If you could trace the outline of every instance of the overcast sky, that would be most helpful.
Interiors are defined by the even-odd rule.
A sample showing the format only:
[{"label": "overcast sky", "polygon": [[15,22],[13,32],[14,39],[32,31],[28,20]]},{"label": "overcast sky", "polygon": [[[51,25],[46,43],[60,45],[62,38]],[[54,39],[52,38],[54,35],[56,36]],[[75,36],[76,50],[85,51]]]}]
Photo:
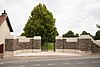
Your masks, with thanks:
[{"label": "overcast sky", "polygon": [[49,10],[49,11],[53,13],[54,17],[55,19],[56,17],[56,26],[59,33],[61,35],[70,30],[71,30],[76,33],[80,33],[79,34],[84,30],[92,34],[93,36],[97,30],[99,30],[96,26],[96,24],[100,24],[100,0],[0,0],[0,13],[2,13],[4,9],[5,9],[8,14],[11,24],[13,28],[14,32],[13,34],[16,35],[20,35],[23,31],[23,29],[30,15],[30,13],[37,4],[40,3],[45,4]]}]

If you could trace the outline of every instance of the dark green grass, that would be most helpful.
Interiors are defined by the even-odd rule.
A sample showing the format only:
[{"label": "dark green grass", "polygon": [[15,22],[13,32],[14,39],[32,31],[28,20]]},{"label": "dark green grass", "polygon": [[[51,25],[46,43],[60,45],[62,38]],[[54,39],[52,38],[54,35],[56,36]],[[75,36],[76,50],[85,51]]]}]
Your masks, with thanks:
[{"label": "dark green grass", "polygon": [[49,50],[53,51],[54,49],[54,43],[45,43],[45,44],[41,46],[43,50]]}]

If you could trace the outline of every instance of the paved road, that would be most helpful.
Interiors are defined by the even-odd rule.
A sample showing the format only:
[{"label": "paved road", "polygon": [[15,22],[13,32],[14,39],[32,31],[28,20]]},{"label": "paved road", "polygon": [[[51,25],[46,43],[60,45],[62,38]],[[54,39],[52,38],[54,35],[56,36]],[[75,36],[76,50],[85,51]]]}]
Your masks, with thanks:
[{"label": "paved road", "polygon": [[33,59],[29,59],[25,60],[27,59],[16,60],[10,61],[6,61],[0,62],[0,67],[100,67],[100,58],[89,58],[81,59],[83,58],[79,59],[72,59],[68,60],[66,59],[61,60],[63,59],[59,60],[61,59],[57,60],[47,60],[43,61],[45,60],[41,61],[43,60],[35,61]]}]

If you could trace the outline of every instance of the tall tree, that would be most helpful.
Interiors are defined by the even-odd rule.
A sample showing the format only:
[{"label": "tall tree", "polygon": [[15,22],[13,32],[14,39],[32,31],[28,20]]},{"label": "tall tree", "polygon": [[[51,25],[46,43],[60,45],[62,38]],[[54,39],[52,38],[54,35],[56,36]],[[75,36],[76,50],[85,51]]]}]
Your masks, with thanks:
[{"label": "tall tree", "polygon": [[100,30],[98,30],[95,35],[95,40],[100,40]]},{"label": "tall tree", "polygon": [[67,33],[63,34],[63,37],[74,37],[74,31],[73,33],[70,29]]},{"label": "tall tree", "polygon": [[42,5],[40,2],[36,7],[35,6],[31,13],[31,15],[28,20],[26,25],[25,26],[23,30],[24,30],[24,33],[22,33],[22,37],[23,35],[29,37],[39,36],[48,38],[48,40],[49,42],[53,42],[55,38],[58,34],[57,30],[55,26],[55,18],[54,18],[52,13],[48,10],[45,4]]}]

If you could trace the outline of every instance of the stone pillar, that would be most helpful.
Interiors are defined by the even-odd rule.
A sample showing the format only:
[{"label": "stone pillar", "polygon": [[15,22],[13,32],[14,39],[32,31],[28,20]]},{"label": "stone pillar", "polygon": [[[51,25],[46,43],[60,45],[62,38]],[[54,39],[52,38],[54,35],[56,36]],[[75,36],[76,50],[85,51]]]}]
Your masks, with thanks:
[{"label": "stone pillar", "polygon": [[33,52],[41,52],[41,36],[34,36],[33,45]]},{"label": "stone pillar", "polygon": [[79,50],[81,50],[80,53],[84,55],[85,54],[91,54],[92,52],[92,46],[93,42],[91,41],[92,39],[92,37],[88,35],[81,35],[78,40],[79,46]]},{"label": "stone pillar", "polygon": [[64,37],[58,36],[57,35],[55,42],[55,51],[58,52],[62,52],[64,49],[64,42],[62,41],[64,41],[63,38]]},{"label": "stone pillar", "polygon": [[32,45],[30,39],[33,39],[31,38],[27,38],[24,36],[19,36],[18,39],[18,46],[17,44],[18,48],[18,51],[17,49],[16,54],[23,53],[28,53],[32,52]]},{"label": "stone pillar", "polygon": [[4,54],[4,58],[13,58],[14,52],[17,48],[18,47],[14,47],[17,45],[17,37],[13,36],[6,36],[5,43],[5,49]]}]

